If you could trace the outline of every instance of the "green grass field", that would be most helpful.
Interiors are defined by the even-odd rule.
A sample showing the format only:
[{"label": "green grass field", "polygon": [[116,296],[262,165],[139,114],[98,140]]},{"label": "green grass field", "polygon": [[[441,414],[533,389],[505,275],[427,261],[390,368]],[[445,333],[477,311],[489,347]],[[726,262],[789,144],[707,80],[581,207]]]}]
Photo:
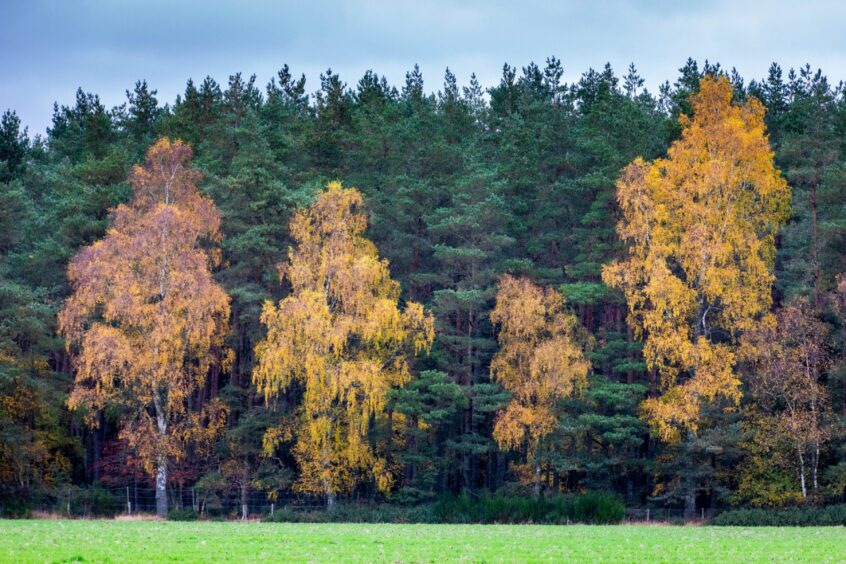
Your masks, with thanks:
[{"label": "green grass field", "polygon": [[340,561],[419,562],[476,561],[695,562],[846,562],[846,528],[732,528],[623,525],[617,526],[384,525],[362,524],[305,524],[214,522],[39,521],[0,521],[0,560],[14,562],[228,561]]}]

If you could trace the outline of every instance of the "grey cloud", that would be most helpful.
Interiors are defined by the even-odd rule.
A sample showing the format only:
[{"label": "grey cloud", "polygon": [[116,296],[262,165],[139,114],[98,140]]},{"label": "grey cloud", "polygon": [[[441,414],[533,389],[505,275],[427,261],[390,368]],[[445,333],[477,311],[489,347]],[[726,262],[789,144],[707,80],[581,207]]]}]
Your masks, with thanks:
[{"label": "grey cloud", "polygon": [[232,72],[256,73],[263,84],[286,62],[297,72],[305,72],[313,90],[320,72],[331,66],[351,85],[370,67],[399,85],[406,71],[419,62],[430,90],[437,90],[448,65],[464,83],[474,71],[485,86],[497,83],[504,61],[520,66],[554,55],[563,60],[566,81],[576,80],[583,71],[610,62],[620,72],[633,60],[653,91],[661,81],[673,79],[688,56],[736,67],[747,79],[763,76],[772,60],[788,67],[809,63],[823,68],[835,83],[846,76],[846,40],[840,29],[846,20],[846,3],[836,2],[744,1],[691,2],[666,0],[565,2],[441,1],[343,1],[275,2],[267,0],[236,2],[187,2],[159,0],[132,2],[30,0],[0,4],[0,67],[5,75],[0,85],[0,110],[13,107],[33,132],[43,132],[49,124],[53,101],[70,104],[77,86],[99,94],[108,106],[124,102],[124,91],[142,77],[158,90],[161,101],[172,101],[190,76],[197,80],[208,74],[223,83]]}]

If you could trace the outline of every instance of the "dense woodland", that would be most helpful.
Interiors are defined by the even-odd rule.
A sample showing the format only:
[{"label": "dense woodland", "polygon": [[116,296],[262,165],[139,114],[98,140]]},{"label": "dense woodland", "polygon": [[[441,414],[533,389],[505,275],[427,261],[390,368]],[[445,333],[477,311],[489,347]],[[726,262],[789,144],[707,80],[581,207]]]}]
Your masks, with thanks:
[{"label": "dense woodland", "polygon": [[[59,492],[93,485],[192,488],[211,499],[256,493],[277,500],[290,492],[404,504],[422,503],[448,493],[497,491],[526,496],[601,490],[617,492],[629,506],[702,508],[837,503],[846,497],[846,90],[810,67],[787,71],[774,64],[765,78],[748,81],[715,65],[687,61],[677,78],[651,94],[633,64],[621,78],[608,66],[565,85],[561,61],[551,57],[544,66],[504,67],[500,83],[486,89],[474,77],[463,87],[448,69],[436,94],[415,66],[399,88],[371,71],[352,84],[328,70],[313,87],[286,66],[263,88],[244,74],[193,82],[170,104],[158,99],[154,86],[139,80],[120,107],[106,108],[96,94],[79,90],[72,106],[56,105],[46,136],[29,136],[12,109],[0,123],[0,507],[10,513]],[[157,273],[164,231],[174,274],[167,289]]]}]

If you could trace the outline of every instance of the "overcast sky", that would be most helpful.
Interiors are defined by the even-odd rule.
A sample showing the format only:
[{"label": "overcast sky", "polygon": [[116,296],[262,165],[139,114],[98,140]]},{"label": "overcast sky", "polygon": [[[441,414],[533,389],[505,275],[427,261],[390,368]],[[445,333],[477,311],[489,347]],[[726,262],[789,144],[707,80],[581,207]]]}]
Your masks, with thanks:
[{"label": "overcast sky", "polygon": [[777,60],[785,69],[809,63],[825,71],[834,84],[846,78],[846,1],[737,0],[733,1],[640,0],[565,2],[473,0],[361,1],[202,1],[156,0],[130,1],[0,0],[0,110],[15,109],[32,133],[43,132],[50,124],[53,102],[72,104],[76,87],[98,94],[108,107],[122,103],[137,79],[146,79],[162,102],[172,102],[190,77],[197,81],[209,74],[224,85],[232,72],[255,73],[262,88],[284,63],[307,76],[309,92],[317,89],[319,73],[331,66],[347,84],[355,84],[367,68],[387,76],[391,84],[401,85],[406,71],[419,62],[429,91],[440,90],[444,69],[448,66],[465,85],[474,71],[484,87],[497,84],[504,62],[519,66],[554,55],[563,61],[566,82],[575,81],[586,69],[611,63],[619,75],[633,61],[653,92],[663,80],[675,80],[679,68],[688,56],[736,67],[746,79],[764,77],[770,63]]}]

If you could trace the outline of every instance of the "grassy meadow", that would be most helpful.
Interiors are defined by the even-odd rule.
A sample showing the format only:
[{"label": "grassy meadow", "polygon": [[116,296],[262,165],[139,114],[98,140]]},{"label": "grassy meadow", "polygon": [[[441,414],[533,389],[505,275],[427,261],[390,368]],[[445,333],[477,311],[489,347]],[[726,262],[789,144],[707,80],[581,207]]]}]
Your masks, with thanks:
[{"label": "grassy meadow", "polygon": [[217,562],[295,561],[329,562],[338,561],[380,562],[507,561],[531,562],[846,562],[846,527],[800,528],[752,528],[636,525],[602,526],[332,524],[206,522],[17,520],[0,522],[0,559],[4,562],[76,562],[198,561]]}]

